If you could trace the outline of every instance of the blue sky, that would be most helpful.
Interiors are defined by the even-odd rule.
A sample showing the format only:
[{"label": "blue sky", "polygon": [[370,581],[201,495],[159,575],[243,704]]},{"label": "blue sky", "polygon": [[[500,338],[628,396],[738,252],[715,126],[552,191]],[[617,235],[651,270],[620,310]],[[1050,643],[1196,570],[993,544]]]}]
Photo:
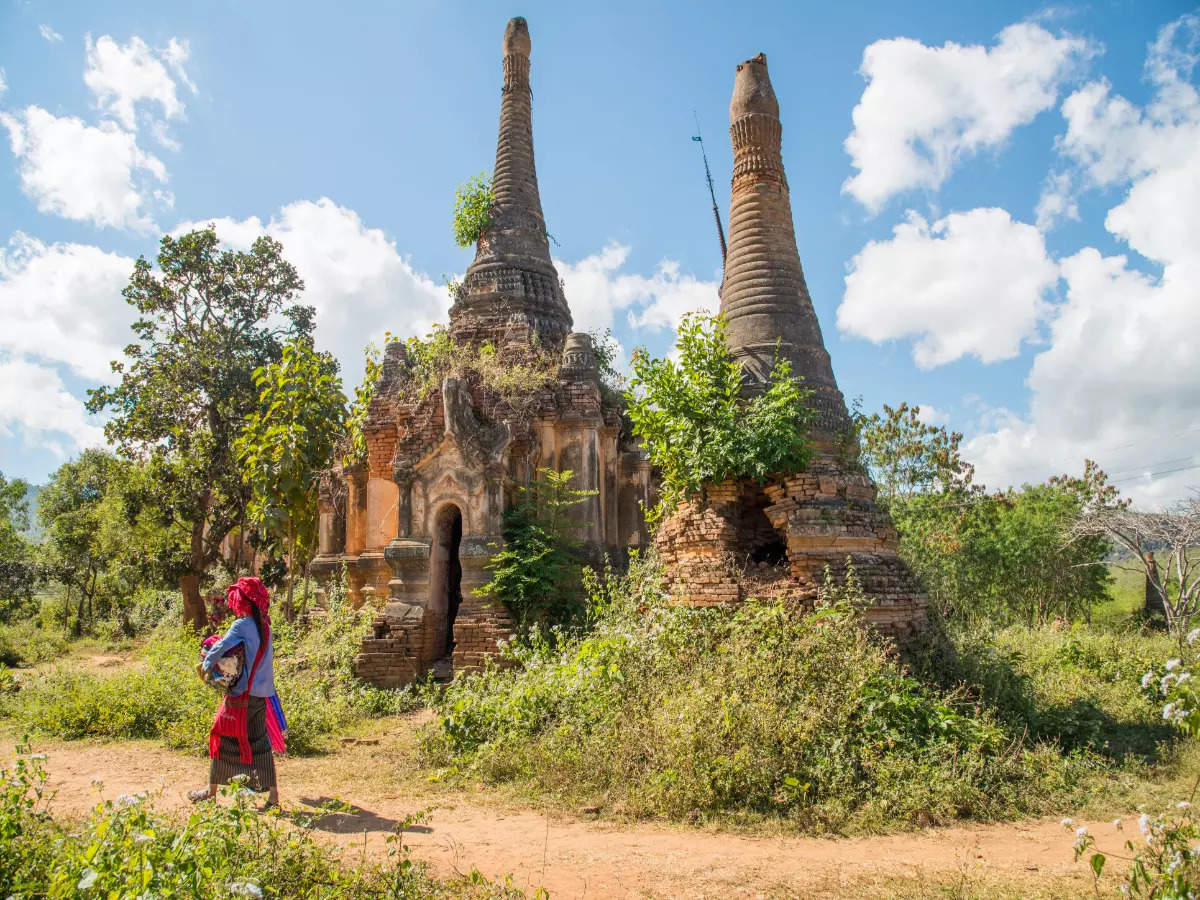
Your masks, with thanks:
[{"label": "blue sky", "polygon": [[903,400],[924,405],[931,420],[964,432],[982,480],[996,487],[1081,469],[1084,456],[1096,457],[1140,503],[1166,503],[1200,482],[1200,355],[1200,102],[1195,91],[1200,9],[1188,3],[1120,2],[1048,6],[1020,3],[758,3],[752,15],[729,3],[457,3],[355,4],[350,12],[305,3],[92,4],[0,1],[0,471],[37,480],[102,435],[79,401],[127,341],[132,317],[118,294],[138,253],[152,255],[161,233],[214,220],[226,242],[245,245],[264,229],[279,238],[308,283],[321,343],[342,358],[348,386],[361,374],[361,346],[384,332],[420,333],[445,316],[444,274],[462,273],[473,254],[453,246],[449,221],[454,187],[493,163],[501,78],[499,44],[507,17],[525,15],[532,35],[535,144],[543,206],[578,327],[612,327],[623,347],[668,351],[680,312],[715,303],[721,263],[694,133],[694,111],[704,132],[723,216],[729,192],[728,106],[735,64],[763,50],[780,104],[799,251],[841,388],[870,410]]}]

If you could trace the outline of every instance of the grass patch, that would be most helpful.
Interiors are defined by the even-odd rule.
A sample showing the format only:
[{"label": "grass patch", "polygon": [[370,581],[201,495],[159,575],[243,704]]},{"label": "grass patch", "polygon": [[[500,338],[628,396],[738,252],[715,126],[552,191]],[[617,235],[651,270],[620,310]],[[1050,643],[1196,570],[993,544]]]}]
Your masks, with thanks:
[{"label": "grass patch", "polygon": [[1111,774],[1139,772],[1156,761],[1169,734],[1158,721],[1158,707],[1140,691],[1139,678],[1167,650],[1161,639],[1078,630],[1064,634],[1020,629],[955,636],[952,651],[924,659],[920,681],[862,624],[849,596],[831,596],[820,610],[807,616],[778,605],[747,603],[736,609],[693,610],[670,607],[655,596],[644,562],[592,598],[596,626],[584,636],[538,636],[512,649],[518,668],[490,667],[476,677],[458,680],[433,700],[441,722],[424,736],[422,750],[426,763],[572,805],[599,805],[614,813],[698,823],[751,824],[771,820],[816,832],[874,831],[910,825],[1060,812],[1087,800]]},{"label": "grass patch", "polygon": [[[0,693],[0,715],[23,729],[65,739],[96,738],[158,738],[172,748],[204,749],[220,694],[200,682],[193,668],[199,659],[199,643],[194,634],[178,627],[164,627],[149,640],[142,652],[145,665],[100,675],[65,663],[22,682],[19,690]],[[322,738],[366,717],[396,714],[416,707],[413,691],[382,691],[355,680],[351,667],[369,611],[360,613],[340,603],[322,620],[307,628],[280,622],[274,627],[276,684],[289,723],[288,752],[301,755],[319,751]]]}]

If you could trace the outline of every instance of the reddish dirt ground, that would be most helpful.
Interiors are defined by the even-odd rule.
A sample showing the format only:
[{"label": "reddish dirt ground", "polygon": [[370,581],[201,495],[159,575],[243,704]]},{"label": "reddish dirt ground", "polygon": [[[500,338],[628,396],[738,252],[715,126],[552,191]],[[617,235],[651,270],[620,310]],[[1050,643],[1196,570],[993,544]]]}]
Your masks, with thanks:
[{"label": "reddish dirt ground", "polygon": [[[429,809],[424,822],[404,835],[414,857],[428,862],[436,874],[447,876],[476,869],[491,877],[511,875],[515,884],[531,893],[541,886],[554,898],[885,896],[894,882],[909,885],[905,896],[991,896],[981,885],[1003,885],[1005,896],[1072,896],[1092,893],[1085,863],[1074,863],[1070,835],[1056,820],[942,828],[878,837],[832,839],[700,831],[645,823],[619,824],[508,806],[481,788],[477,793],[445,790],[420,777],[411,761],[411,730],[407,736],[372,735],[371,742],[345,745],[327,757],[279,760],[282,802],[292,812],[315,808],[334,799],[353,806],[353,813],[328,815],[316,824],[317,836],[341,845],[349,862],[362,853],[383,855],[386,838],[408,814]],[[204,781],[206,759],[168,750],[150,741],[131,742],[37,742],[36,749],[49,754],[47,764],[56,793],[51,809],[61,815],[83,815],[98,800],[97,779],[106,798],[137,791],[156,792],[155,804],[164,809],[186,808],[186,790]],[[1121,836],[1111,822],[1087,823],[1108,845],[1119,846]],[[920,886],[928,878],[928,895]]]}]

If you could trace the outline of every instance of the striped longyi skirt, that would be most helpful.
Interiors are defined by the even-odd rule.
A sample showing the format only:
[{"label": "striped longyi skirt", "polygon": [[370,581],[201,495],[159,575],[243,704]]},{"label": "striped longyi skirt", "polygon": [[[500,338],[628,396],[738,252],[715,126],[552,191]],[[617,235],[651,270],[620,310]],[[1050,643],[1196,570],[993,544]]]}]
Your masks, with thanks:
[{"label": "striped longyi skirt", "polygon": [[276,786],[276,775],[274,759],[266,724],[266,698],[251,696],[249,700],[247,711],[247,733],[253,759],[250,764],[242,764],[238,741],[235,737],[221,736],[218,754],[211,759],[209,782],[213,784],[228,784],[235,776],[242,775],[248,776],[247,788],[264,793]]}]

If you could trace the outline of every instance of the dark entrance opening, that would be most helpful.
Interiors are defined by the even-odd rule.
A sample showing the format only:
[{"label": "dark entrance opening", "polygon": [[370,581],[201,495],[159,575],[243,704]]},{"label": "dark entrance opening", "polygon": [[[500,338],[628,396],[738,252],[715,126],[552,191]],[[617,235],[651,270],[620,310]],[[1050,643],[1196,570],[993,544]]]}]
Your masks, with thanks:
[{"label": "dark entrance opening", "polygon": [[447,505],[440,510],[435,521],[434,540],[431,552],[430,586],[431,592],[429,609],[432,641],[429,657],[433,662],[450,657],[454,646],[453,627],[461,602],[462,567],[459,556],[463,527],[461,512],[455,505]]},{"label": "dark entrance opening", "polygon": [[773,527],[765,511],[770,502],[764,491],[758,490],[748,493],[743,503],[739,525],[740,536],[746,555],[747,563],[755,565],[765,564],[770,567],[783,566],[787,561],[787,544],[783,534]]}]

